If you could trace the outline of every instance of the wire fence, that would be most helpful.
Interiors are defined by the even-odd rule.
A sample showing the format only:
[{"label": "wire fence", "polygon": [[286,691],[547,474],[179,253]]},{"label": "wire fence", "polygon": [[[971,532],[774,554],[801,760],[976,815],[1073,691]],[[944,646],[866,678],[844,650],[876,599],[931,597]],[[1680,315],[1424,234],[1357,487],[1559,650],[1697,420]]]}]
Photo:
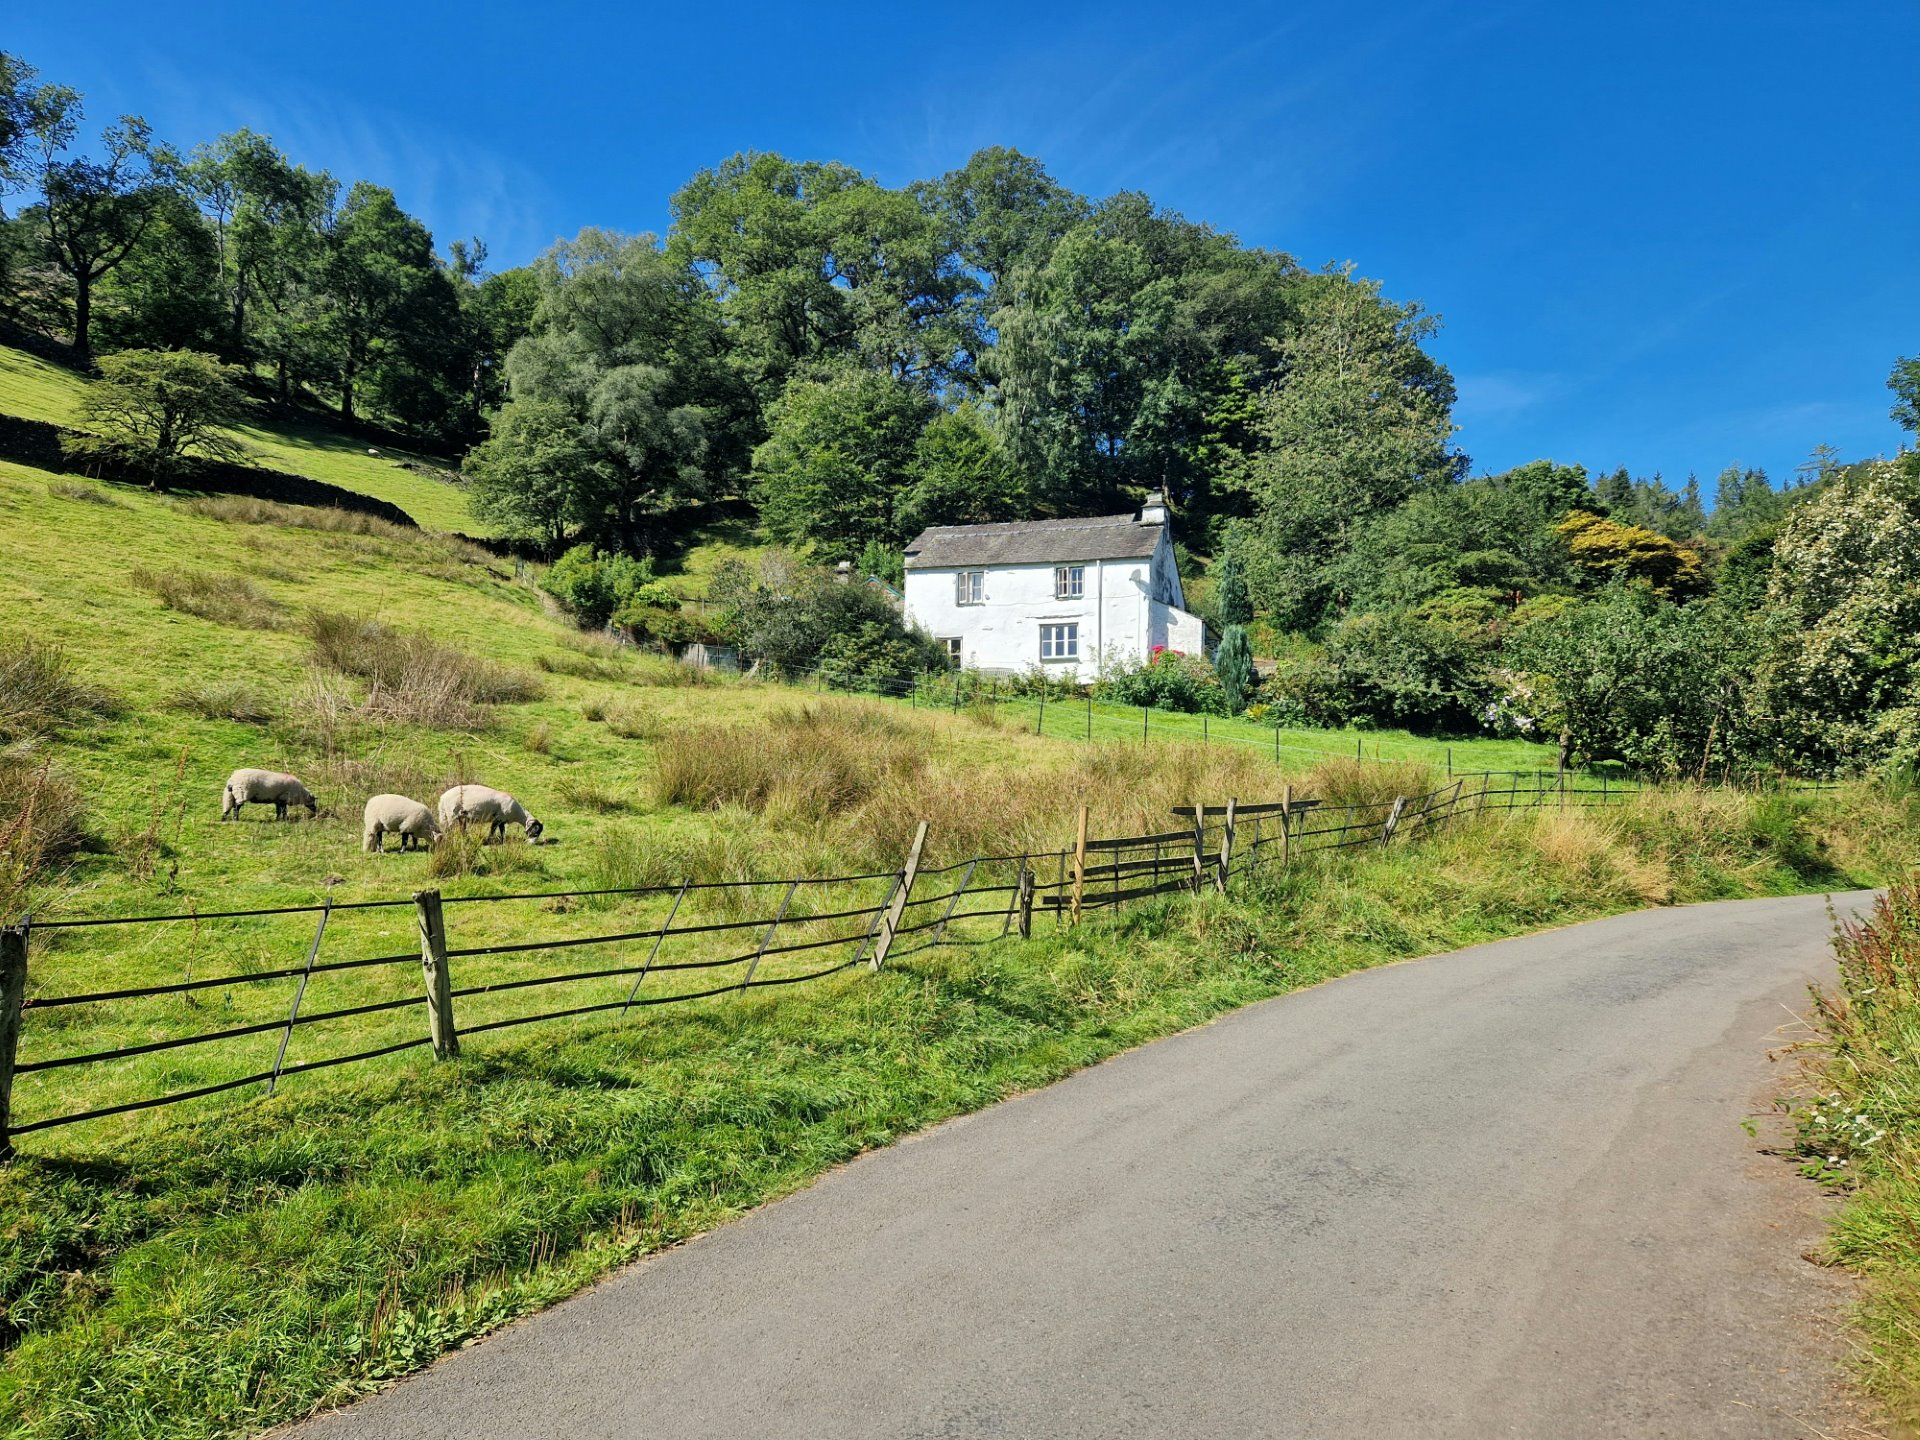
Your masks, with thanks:
[{"label": "wire fence", "polygon": [[[1080,810],[1073,844],[1056,851],[979,857],[923,868],[924,822],[897,870],[853,875],[681,883],[617,889],[450,896],[431,890],[396,899],[182,913],[30,920],[0,929],[0,1155],[23,1135],[248,1089],[270,1096],[286,1078],[424,1049],[450,1060],[471,1037],[555,1020],[620,1019],[658,1007],[796,987],[942,945],[985,945],[1043,924],[1074,925],[1087,913],[1229,882],[1257,868],[1409,837],[1466,813],[1621,802],[1630,792],[1562,774],[1548,782],[1482,775],[1411,797],[1338,804],[1285,792],[1274,803],[1183,806],[1161,833],[1100,838]],[[203,959],[218,965],[214,974],[193,973]],[[78,974],[102,979],[63,989]]]},{"label": "wire fence", "polygon": [[[1232,746],[1284,762],[1288,757],[1424,764],[1448,779],[1517,776],[1540,786],[1559,786],[1564,773],[1614,789],[1639,789],[1663,783],[1668,777],[1641,774],[1618,762],[1592,766],[1503,770],[1456,763],[1455,746],[1447,741],[1355,733],[1350,748],[1343,742],[1305,743],[1299,727],[1127,704],[1097,697],[1090,687],[1076,682],[993,676],[970,670],[923,672],[907,681],[832,663],[799,671],[770,673],[763,677],[797,689],[858,695],[903,702],[912,708],[980,716],[988,721],[1050,738],[1083,741],[1165,742]],[[1692,776],[1697,783],[1742,788],[1831,789],[1837,781],[1807,779],[1771,769],[1740,768],[1704,757]],[[1542,751],[1542,741],[1512,741]]]}]

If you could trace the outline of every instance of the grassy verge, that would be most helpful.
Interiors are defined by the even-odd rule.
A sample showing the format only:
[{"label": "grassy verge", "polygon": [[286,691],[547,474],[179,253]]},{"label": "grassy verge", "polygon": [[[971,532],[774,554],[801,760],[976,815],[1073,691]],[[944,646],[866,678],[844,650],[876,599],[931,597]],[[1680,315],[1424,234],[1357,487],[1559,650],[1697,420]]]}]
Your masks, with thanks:
[{"label": "grassy verge", "polygon": [[1855,1317],[1857,1373],[1903,1426],[1920,1428],[1920,875],[1909,875],[1891,887],[1865,923],[1843,925],[1836,941],[1841,981],[1839,994],[1816,994],[1816,1017],[1825,1042],[1813,1051],[1808,1073],[1810,1095],[1791,1102],[1804,1174],[1848,1194],[1829,1235],[1828,1255],[1863,1277]]},{"label": "grassy verge", "polygon": [[1914,800],[1860,788],[1833,801],[1671,793],[1646,796],[1614,812],[1493,816],[1404,848],[1258,874],[1234,897],[1169,901],[1102,923],[984,948],[927,950],[875,977],[861,972],[771,1000],[726,998],[624,1024],[565,1026],[472,1048],[460,1062],[372,1071],[174,1124],[32,1153],[0,1174],[0,1279],[8,1347],[0,1378],[0,1422],[19,1436],[221,1435],[346,1399],[629,1258],[727,1219],[870,1147],[1238,1006],[1369,965],[1662,900],[1697,899],[1862,883],[1911,858]]}]

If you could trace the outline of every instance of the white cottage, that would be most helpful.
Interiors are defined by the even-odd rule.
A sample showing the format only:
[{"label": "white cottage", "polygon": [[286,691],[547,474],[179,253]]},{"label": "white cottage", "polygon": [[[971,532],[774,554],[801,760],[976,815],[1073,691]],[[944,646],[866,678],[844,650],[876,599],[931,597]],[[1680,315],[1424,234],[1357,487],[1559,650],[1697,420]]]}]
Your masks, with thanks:
[{"label": "white cottage", "polygon": [[1109,661],[1145,661],[1157,647],[1198,654],[1204,647],[1203,621],[1186,611],[1163,499],[1155,492],[1137,514],[929,528],[908,544],[905,557],[905,609],[907,618],[944,642],[955,664],[991,673],[1020,673],[1037,664],[1090,682]]}]

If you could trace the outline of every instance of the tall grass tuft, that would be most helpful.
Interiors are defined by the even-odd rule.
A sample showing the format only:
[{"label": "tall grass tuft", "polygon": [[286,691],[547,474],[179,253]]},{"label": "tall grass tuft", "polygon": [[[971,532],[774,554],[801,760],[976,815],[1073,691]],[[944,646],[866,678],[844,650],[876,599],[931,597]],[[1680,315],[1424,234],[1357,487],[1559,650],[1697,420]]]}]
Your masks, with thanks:
[{"label": "tall grass tuft", "polygon": [[541,867],[534,848],[518,838],[509,838],[494,844],[487,844],[485,826],[456,826],[435,844],[429,856],[426,869],[429,877],[439,879],[473,876],[506,876],[539,871]]},{"label": "tall grass tuft", "polygon": [[47,877],[48,868],[79,850],[86,839],[87,811],[79,790],[52,762],[28,745],[0,750],[0,917],[15,918],[32,888]]},{"label": "tall grass tuft", "polygon": [[267,725],[276,718],[277,712],[271,703],[245,681],[202,680],[179,688],[166,701],[170,708],[206,719],[221,719],[256,725]]},{"label": "tall grass tuft", "polygon": [[47,484],[47,491],[52,497],[112,508],[126,508],[123,503],[97,485],[67,481],[54,481]]},{"label": "tall grass tuft", "polygon": [[308,617],[307,632],[315,662],[324,668],[371,682],[368,697],[356,707],[365,718],[415,723],[451,729],[479,729],[490,723],[490,704],[526,702],[540,697],[541,687],[533,677],[487,661],[421,633],[398,631],[368,618],[333,612],[316,612]]},{"label": "tall grass tuft", "polygon": [[858,805],[883,786],[919,773],[926,763],[928,743],[924,735],[911,735],[877,707],[803,707],[773,712],[764,730],[696,726],[662,736],[658,744],[655,789],[659,802],[708,809],[729,805],[755,810],[774,819],[818,822]]},{"label": "tall grass tuft", "polygon": [[20,636],[0,637],[0,744],[48,736],[65,726],[119,713],[120,703],[110,692],[75,678],[67,655],[58,647]]},{"label": "tall grass tuft", "polygon": [[135,584],[155,595],[166,608],[233,626],[263,630],[280,628],[285,621],[286,607],[242,576],[180,569],[163,570],[135,567],[129,577]]}]

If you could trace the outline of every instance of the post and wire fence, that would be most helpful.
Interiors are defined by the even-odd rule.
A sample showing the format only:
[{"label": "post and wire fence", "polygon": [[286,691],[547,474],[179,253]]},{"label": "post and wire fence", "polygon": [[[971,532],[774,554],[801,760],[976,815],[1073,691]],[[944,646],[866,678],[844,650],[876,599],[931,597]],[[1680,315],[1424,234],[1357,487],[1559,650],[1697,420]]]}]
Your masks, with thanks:
[{"label": "post and wire fence", "polygon": [[1458,778],[1423,795],[1341,803],[1283,791],[1271,802],[1185,805],[1153,834],[1099,836],[1081,809],[1069,844],[1057,850],[967,858],[936,867],[924,864],[929,828],[921,822],[894,870],[820,877],[701,881],[606,889],[445,896],[435,889],[387,899],[131,916],[29,918],[0,928],[0,1156],[29,1134],[237,1092],[271,1095],[289,1078],[424,1050],[450,1061],[475,1037],[550,1022],[615,1025],[659,1007],[779,992],[944,945],[981,945],[1034,934],[1035,922],[1070,927],[1092,912],[1231,884],[1236,877],[1318,853],[1386,845],[1468,813],[1621,802],[1630,792],[1562,775],[1550,784],[1486,775]]}]

